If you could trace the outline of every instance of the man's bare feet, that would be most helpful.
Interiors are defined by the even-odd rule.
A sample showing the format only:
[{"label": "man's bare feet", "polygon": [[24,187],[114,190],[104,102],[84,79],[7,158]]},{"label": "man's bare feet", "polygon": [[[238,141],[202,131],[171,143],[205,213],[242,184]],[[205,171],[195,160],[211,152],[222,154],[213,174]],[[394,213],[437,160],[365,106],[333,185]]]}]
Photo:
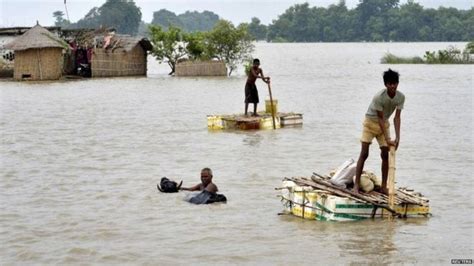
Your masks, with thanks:
[{"label": "man's bare feet", "polygon": [[359,194],[359,187],[358,186],[354,186],[353,191],[354,193]]}]

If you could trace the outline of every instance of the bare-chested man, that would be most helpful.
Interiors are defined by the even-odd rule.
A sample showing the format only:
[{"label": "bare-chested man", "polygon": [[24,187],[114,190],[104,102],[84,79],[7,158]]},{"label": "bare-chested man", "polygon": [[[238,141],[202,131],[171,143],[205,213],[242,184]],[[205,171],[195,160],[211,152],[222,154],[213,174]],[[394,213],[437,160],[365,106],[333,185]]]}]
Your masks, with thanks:
[{"label": "bare-chested man", "polygon": [[253,116],[258,116],[257,111],[257,105],[259,102],[259,98],[257,88],[255,83],[258,78],[261,78],[267,85],[270,81],[270,77],[265,77],[261,68],[259,68],[260,63],[259,59],[253,59],[253,65],[250,70],[248,76],[245,87],[245,116],[247,116],[249,103],[254,103],[254,109]]},{"label": "bare-chested man", "polygon": [[218,190],[217,186],[212,182],[213,175],[211,169],[206,167],[201,170],[201,183],[191,187],[187,188],[185,187],[181,187],[181,190],[196,191],[203,191],[205,190],[209,192],[216,193]]}]

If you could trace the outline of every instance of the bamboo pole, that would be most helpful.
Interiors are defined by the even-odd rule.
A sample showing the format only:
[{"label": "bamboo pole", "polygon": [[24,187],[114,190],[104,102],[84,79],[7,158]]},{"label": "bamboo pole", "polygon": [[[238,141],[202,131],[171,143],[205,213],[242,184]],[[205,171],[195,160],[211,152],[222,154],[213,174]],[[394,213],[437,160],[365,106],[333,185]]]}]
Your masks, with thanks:
[{"label": "bamboo pole", "polygon": [[37,49],[37,59],[39,71],[40,76],[40,80],[43,80],[42,65],[41,61],[41,57],[40,50],[42,49]]},{"label": "bamboo pole", "polygon": [[355,193],[350,190],[335,186],[332,184],[323,180],[320,180],[316,178],[311,178],[311,181],[303,178],[298,180],[294,179],[293,181],[297,183],[300,182],[314,187],[318,187],[339,196],[346,197],[356,200],[369,203],[375,206],[383,208],[388,211],[395,215],[397,214],[395,210],[387,205],[381,204],[377,202],[372,198],[363,194]]},{"label": "bamboo pole", "polygon": [[273,129],[276,129],[275,116],[274,104],[273,103],[272,95],[270,82],[266,83],[268,84],[269,94],[271,107],[272,121],[273,125]]},{"label": "bamboo pole", "polygon": [[[390,146],[389,155],[389,160],[388,181],[388,194],[389,192],[388,199],[388,205],[392,210],[394,206],[395,196],[396,191],[395,190],[395,171],[396,167],[395,162],[395,156],[396,152],[395,150],[395,146]],[[389,215],[389,220],[392,220],[392,215]]]}]

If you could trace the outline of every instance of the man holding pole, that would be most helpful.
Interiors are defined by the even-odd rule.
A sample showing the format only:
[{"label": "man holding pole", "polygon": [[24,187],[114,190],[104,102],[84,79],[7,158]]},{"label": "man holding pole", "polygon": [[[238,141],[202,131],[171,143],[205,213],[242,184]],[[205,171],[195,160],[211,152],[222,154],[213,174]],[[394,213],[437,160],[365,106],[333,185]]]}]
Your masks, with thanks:
[{"label": "man holding pole", "polygon": [[248,76],[245,87],[245,116],[247,116],[249,103],[254,103],[254,111],[253,116],[258,116],[257,111],[257,105],[259,101],[258,91],[255,83],[258,78],[261,78],[265,83],[269,84],[270,80],[270,77],[265,77],[261,68],[259,68],[260,63],[259,59],[254,59],[253,64],[249,71]]},{"label": "man holding pole", "polygon": [[[361,150],[356,169],[356,178],[354,184],[354,192],[358,194],[360,180],[364,165],[369,153],[369,146],[375,137],[378,142],[381,150],[382,168],[382,183],[381,192],[388,195],[387,184],[389,164],[389,145],[398,148],[400,140],[401,111],[404,106],[405,98],[404,94],[397,90],[399,82],[399,73],[389,69],[383,73],[384,84],[386,88],[378,92],[374,97],[365,116],[365,120],[363,124],[363,130],[361,140]],[[396,113],[394,119],[395,132],[396,136],[394,141],[390,139],[390,129],[388,119],[396,109]]]}]

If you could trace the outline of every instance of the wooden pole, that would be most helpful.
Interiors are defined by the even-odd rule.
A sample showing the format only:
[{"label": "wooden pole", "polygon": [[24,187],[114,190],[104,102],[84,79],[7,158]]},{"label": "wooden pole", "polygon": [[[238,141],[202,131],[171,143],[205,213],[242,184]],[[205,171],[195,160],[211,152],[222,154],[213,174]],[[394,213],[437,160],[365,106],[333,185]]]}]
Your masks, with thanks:
[{"label": "wooden pole", "polygon": [[269,94],[270,98],[271,110],[272,117],[273,129],[276,129],[275,117],[274,106],[272,96],[271,87],[270,82],[266,83],[268,84]]},{"label": "wooden pole", "polygon": [[[390,146],[389,155],[389,160],[388,181],[388,194],[389,192],[388,199],[388,204],[391,210],[394,208],[395,194],[396,193],[395,188],[395,171],[396,167],[395,160],[396,149],[395,146]],[[393,215],[389,215],[389,220],[393,219]]]},{"label": "wooden pole", "polygon": [[42,65],[41,61],[41,57],[40,50],[42,49],[37,49],[37,59],[39,71],[40,76],[40,80],[43,80]]}]

